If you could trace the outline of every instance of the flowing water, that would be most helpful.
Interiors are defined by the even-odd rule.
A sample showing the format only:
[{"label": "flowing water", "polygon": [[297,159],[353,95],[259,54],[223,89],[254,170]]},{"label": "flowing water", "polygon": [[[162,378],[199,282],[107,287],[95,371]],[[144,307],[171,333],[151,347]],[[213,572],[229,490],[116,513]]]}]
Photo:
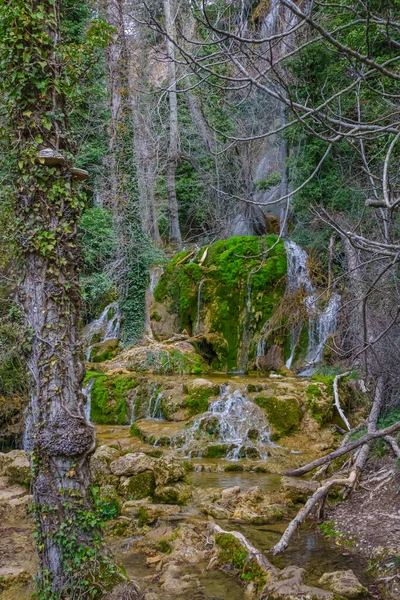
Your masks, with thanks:
[{"label": "flowing water", "polygon": [[[287,255],[287,293],[295,293],[302,288],[307,295],[305,301],[306,306],[310,315],[308,326],[309,338],[307,354],[305,360],[306,368],[299,374],[303,376],[312,375],[316,365],[321,362],[325,344],[329,336],[335,332],[337,327],[337,318],[341,305],[341,297],[336,292],[332,294],[325,309],[321,311],[318,310],[317,303],[318,298],[317,293],[311,281],[308,266],[308,254],[293,241],[285,241],[285,247]],[[286,363],[286,367],[290,369],[292,365],[297,344],[298,344],[303,324],[294,325],[291,332],[291,349],[290,356]]]},{"label": "flowing water", "polygon": [[89,345],[86,351],[86,360],[89,361],[93,346],[92,341],[95,336],[100,338],[96,343],[102,343],[111,339],[118,339],[121,325],[121,313],[117,302],[113,302],[106,307],[98,319],[88,325],[85,335],[85,339],[88,341]]},{"label": "flowing water", "polygon": [[82,390],[82,392],[85,398],[86,398],[86,402],[84,407],[84,411],[85,417],[88,422],[92,422],[90,421],[91,411],[91,392],[95,379],[96,378],[90,378],[85,385]]},{"label": "flowing water", "polygon": [[198,451],[202,444],[208,445],[223,444],[228,447],[227,460],[237,460],[252,449],[262,458],[268,457],[268,446],[271,446],[269,425],[266,420],[264,411],[251,401],[238,389],[231,391],[228,385],[222,392],[218,399],[209,406],[209,410],[193,423],[192,427],[187,431],[186,438],[182,450],[189,456]]}]

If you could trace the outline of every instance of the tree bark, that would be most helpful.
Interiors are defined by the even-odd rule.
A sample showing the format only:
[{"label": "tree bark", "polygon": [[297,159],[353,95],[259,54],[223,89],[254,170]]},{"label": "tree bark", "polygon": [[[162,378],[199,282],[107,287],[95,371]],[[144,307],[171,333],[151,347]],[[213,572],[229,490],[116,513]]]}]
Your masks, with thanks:
[{"label": "tree bark", "polygon": [[170,227],[170,241],[180,247],[182,242],[179,220],[178,204],[176,193],[176,172],[179,156],[178,104],[177,99],[176,67],[175,62],[175,50],[173,41],[175,29],[171,6],[171,0],[163,0],[166,36],[166,53],[168,64],[168,83],[169,105],[169,144],[167,158],[167,182],[168,204]]},{"label": "tree bark", "polygon": [[[81,262],[77,231],[83,203],[75,187],[71,172],[72,163],[66,156],[73,154],[75,149],[68,132],[65,82],[62,63],[57,52],[60,36],[60,0],[32,0],[26,13],[12,3],[2,7],[2,33],[8,18],[15,31],[29,31],[29,38],[24,45],[16,45],[7,55],[9,75],[16,71],[21,76],[9,84],[8,97],[15,93],[21,100],[7,105],[9,126],[17,149],[15,172],[17,240],[23,271],[18,293],[27,332],[25,348],[30,377],[30,400],[27,413],[24,443],[31,460],[33,507],[39,565],[38,583],[42,596],[66,599],[80,597],[89,573],[101,580],[98,568],[101,554],[97,551],[100,535],[89,492],[90,470],[89,458],[95,447],[95,429],[85,418],[82,388],[84,372],[78,338],[80,299],[78,280]],[[38,159],[38,152],[45,149],[57,156],[58,165],[48,167],[44,159]],[[21,69],[23,51],[33,57],[34,68]],[[80,562],[76,561],[78,547]]]}]

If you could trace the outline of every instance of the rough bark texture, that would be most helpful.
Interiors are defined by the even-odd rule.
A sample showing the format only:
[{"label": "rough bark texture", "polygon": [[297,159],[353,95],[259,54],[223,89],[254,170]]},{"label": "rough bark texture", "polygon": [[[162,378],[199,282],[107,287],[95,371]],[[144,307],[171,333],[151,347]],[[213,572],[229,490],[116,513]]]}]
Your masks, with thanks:
[{"label": "rough bark texture", "polygon": [[176,171],[179,155],[178,107],[177,98],[177,93],[175,55],[175,51],[173,42],[174,36],[174,23],[171,5],[171,0],[164,0],[164,11],[166,36],[166,54],[168,62],[168,77],[169,83],[168,87],[169,99],[169,143],[167,159],[167,183],[168,203],[170,226],[170,241],[180,246],[182,241],[179,221],[178,206],[175,183]]}]

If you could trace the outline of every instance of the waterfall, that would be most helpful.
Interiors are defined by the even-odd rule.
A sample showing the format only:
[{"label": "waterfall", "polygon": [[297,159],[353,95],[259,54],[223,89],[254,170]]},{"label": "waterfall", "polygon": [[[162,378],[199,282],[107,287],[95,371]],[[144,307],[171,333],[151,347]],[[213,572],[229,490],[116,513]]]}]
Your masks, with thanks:
[{"label": "waterfall", "polygon": [[146,417],[148,419],[152,419],[163,420],[163,415],[162,408],[161,404],[163,396],[162,392],[157,392],[155,391],[152,395],[149,402],[148,409]]},{"label": "waterfall", "polygon": [[251,448],[257,450],[260,456],[264,458],[268,455],[267,446],[271,446],[269,427],[263,410],[251,401],[237,389],[232,392],[228,386],[221,393],[218,399],[211,404],[208,411],[196,420],[186,435],[183,451],[189,455],[195,450],[202,435],[209,437],[210,426],[213,431],[213,436],[212,444],[226,444],[229,448],[227,458],[233,460],[239,459],[243,450]]},{"label": "waterfall", "polygon": [[90,343],[86,351],[86,361],[89,361],[93,345],[91,342],[94,336],[97,335],[101,336],[99,341],[96,343],[101,343],[111,339],[117,339],[119,335],[121,323],[121,315],[118,304],[117,302],[113,302],[105,308],[98,319],[89,324],[85,334],[85,338]]},{"label": "waterfall", "polygon": [[193,333],[196,335],[199,333],[200,326],[201,310],[201,289],[203,284],[205,283],[206,279],[202,279],[199,284],[198,290],[197,307],[197,315]]},{"label": "waterfall", "polygon": [[87,421],[90,422],[91,410],[91,392],[95,379],[94,377],[89,379],[83,388],[82,391],[83,394],[86,399],[86,402],[84,406],[84,414]]},{"label": "waterfall", "polygon": [[331,297],[324,311],[315,319],[310,319],[309,324],[309,343],[306,360],[307,368],[301,371],[300,375],[305,376],[311,375],[315,369],[315,365],[321,362],[323,357],[323,350],[326,342],[330,335],[334,334],[337,328],[337,317],[341,307],[341,296],[335,292]]},{"label": "waterfall", "polygon": [[[310,313],[309,324],[309,340],[307,354],[305,362],[308,367],[299,374],[307,376],[312,374],[316,364],[322,361],[323,349],[328,337],[336,331],[338,314],[341,304],[341,296],[336,293],[332,294],[325,309],[320,313],[317,308],[317,293],[311,281],[308,268],[308,254],[294,242],[285,240],[285,247],[287,255],[287,289],[288,293],[294,293],[302,288],[307,294],[305,303]],[[292,328],[291,335],[291,349],[290,356],[286,363],[286,367],[290,370],[294,358],[295,350],[299,340],[303,324],[299,323]]]}]

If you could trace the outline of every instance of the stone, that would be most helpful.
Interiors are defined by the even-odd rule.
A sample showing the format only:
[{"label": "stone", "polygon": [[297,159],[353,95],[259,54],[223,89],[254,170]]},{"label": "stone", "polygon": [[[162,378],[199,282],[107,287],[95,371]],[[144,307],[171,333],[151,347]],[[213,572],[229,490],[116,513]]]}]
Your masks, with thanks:
[{"label": "stone", "polygon": [[281,481],[283,489],[288,497],[294,502],[306,502],[309,497],[318,489],[319,485],[318,482],[301,480],[294,478],[284,476]]},{"label": "stone", "polygon": [[120,495],[126,498],[130,498],[133,500],[138,500],[152,496],[156,486],[155,482],[154,473],[150,471],[145,471],[125,479],[119,486],[118,491]]},{"label": "stone", "polygon": [[22,450],[13,450],[7,453],[0,453],[0,476],[6,475],[7,471],[8,465],[14,461],[14,459],[22,457],[27,457],[27,453]]},{"label": "stone", "polygon": [[310,600],[334,600],[334,593],[319,588],[308,586],[303,583],[305,570],[296,566],[289,566],[279,572],[276,578],[269,582],[264,588],[261,596],[261,600],[301,600],[305,599]]},{"label": "stone", "polygon": [[323,574],[319,580],[319,584],[328,588],[337,595],[352,599],[357,598],[367,593],[367,589],[361,584],[355,575],[352,570],[343,570],[324,574]]},{"label": "stone", "polygon": [[105,446],[100,446],[96,451],[91,458],[90,463],[92,479],[92,483],[102,486],[103,485],[118,485],[119,481],[117,476],[112,475],[109,466],[111,462],[117,459],[119,454],[116,449]]},{"label": "stone", "polygon": [[26,452],[24,455],[20,455],[15,458],[7,467],[6,472],[8,476],[11,483],[16,483],[25,485],[29,485],[31,478],[31,472],[30,465]]},{"label": "stone", "polygon": [[228,509],[218,505],[219,504],[214,504],[210,502],[205,502],[200,505],[200,509],[206,514],[211,516],[215,519],[228,519],[231,517],[231,513]]},{"label": "stone", "polygon": [[128,583],[123,583],[118,585],[110,592],[106,595],[105,600],[141,600],[143,596],[142,595],[139,587],[135,581],[131,581]]},{"label": "stone", "polygon": [[179,482],[164,486],[158,485],[154,491],[154,498],[159,502],[167,504],[176,504],[180,505],[185,504],[192,498],[192,488],[187,483]]},{"label": "stone", "polygon": [[143,453],[129,453],[111,462],[110,466],[111,474],[119,476],[131,476],[136,475],[145,471],[152,471],[154,467],[155,459]]},{"label": "stone", "polygon": [[220,391],[220,385],[203,378],[198,378],[194,380],[187,383],[187,387],[189,394],[196,392],[205,390],[215,395],[219,395]]},{"label": "stone", "polygon": [[153,462],[153,469],[157,486],[164,486],[170,483],[179,481],[185,478],[186,473],[184,467],[183,461],[173,456],[164,456]]},{"label": "stone", "polygon": [[274,345],[269,348],[266,355],[262,356],[257,359],[257,365],[260,370],[265,371],[278,371],[284,366],[284,362],[283,351],[278,345]]},{"label": "stone", "polygon": [[112,485],[104,485],[99,488],[99,499],[103,502],[107,503],[111,508],[115,507],[116,513],[119,514],[120,510],[120,499],[116,487]]}]

